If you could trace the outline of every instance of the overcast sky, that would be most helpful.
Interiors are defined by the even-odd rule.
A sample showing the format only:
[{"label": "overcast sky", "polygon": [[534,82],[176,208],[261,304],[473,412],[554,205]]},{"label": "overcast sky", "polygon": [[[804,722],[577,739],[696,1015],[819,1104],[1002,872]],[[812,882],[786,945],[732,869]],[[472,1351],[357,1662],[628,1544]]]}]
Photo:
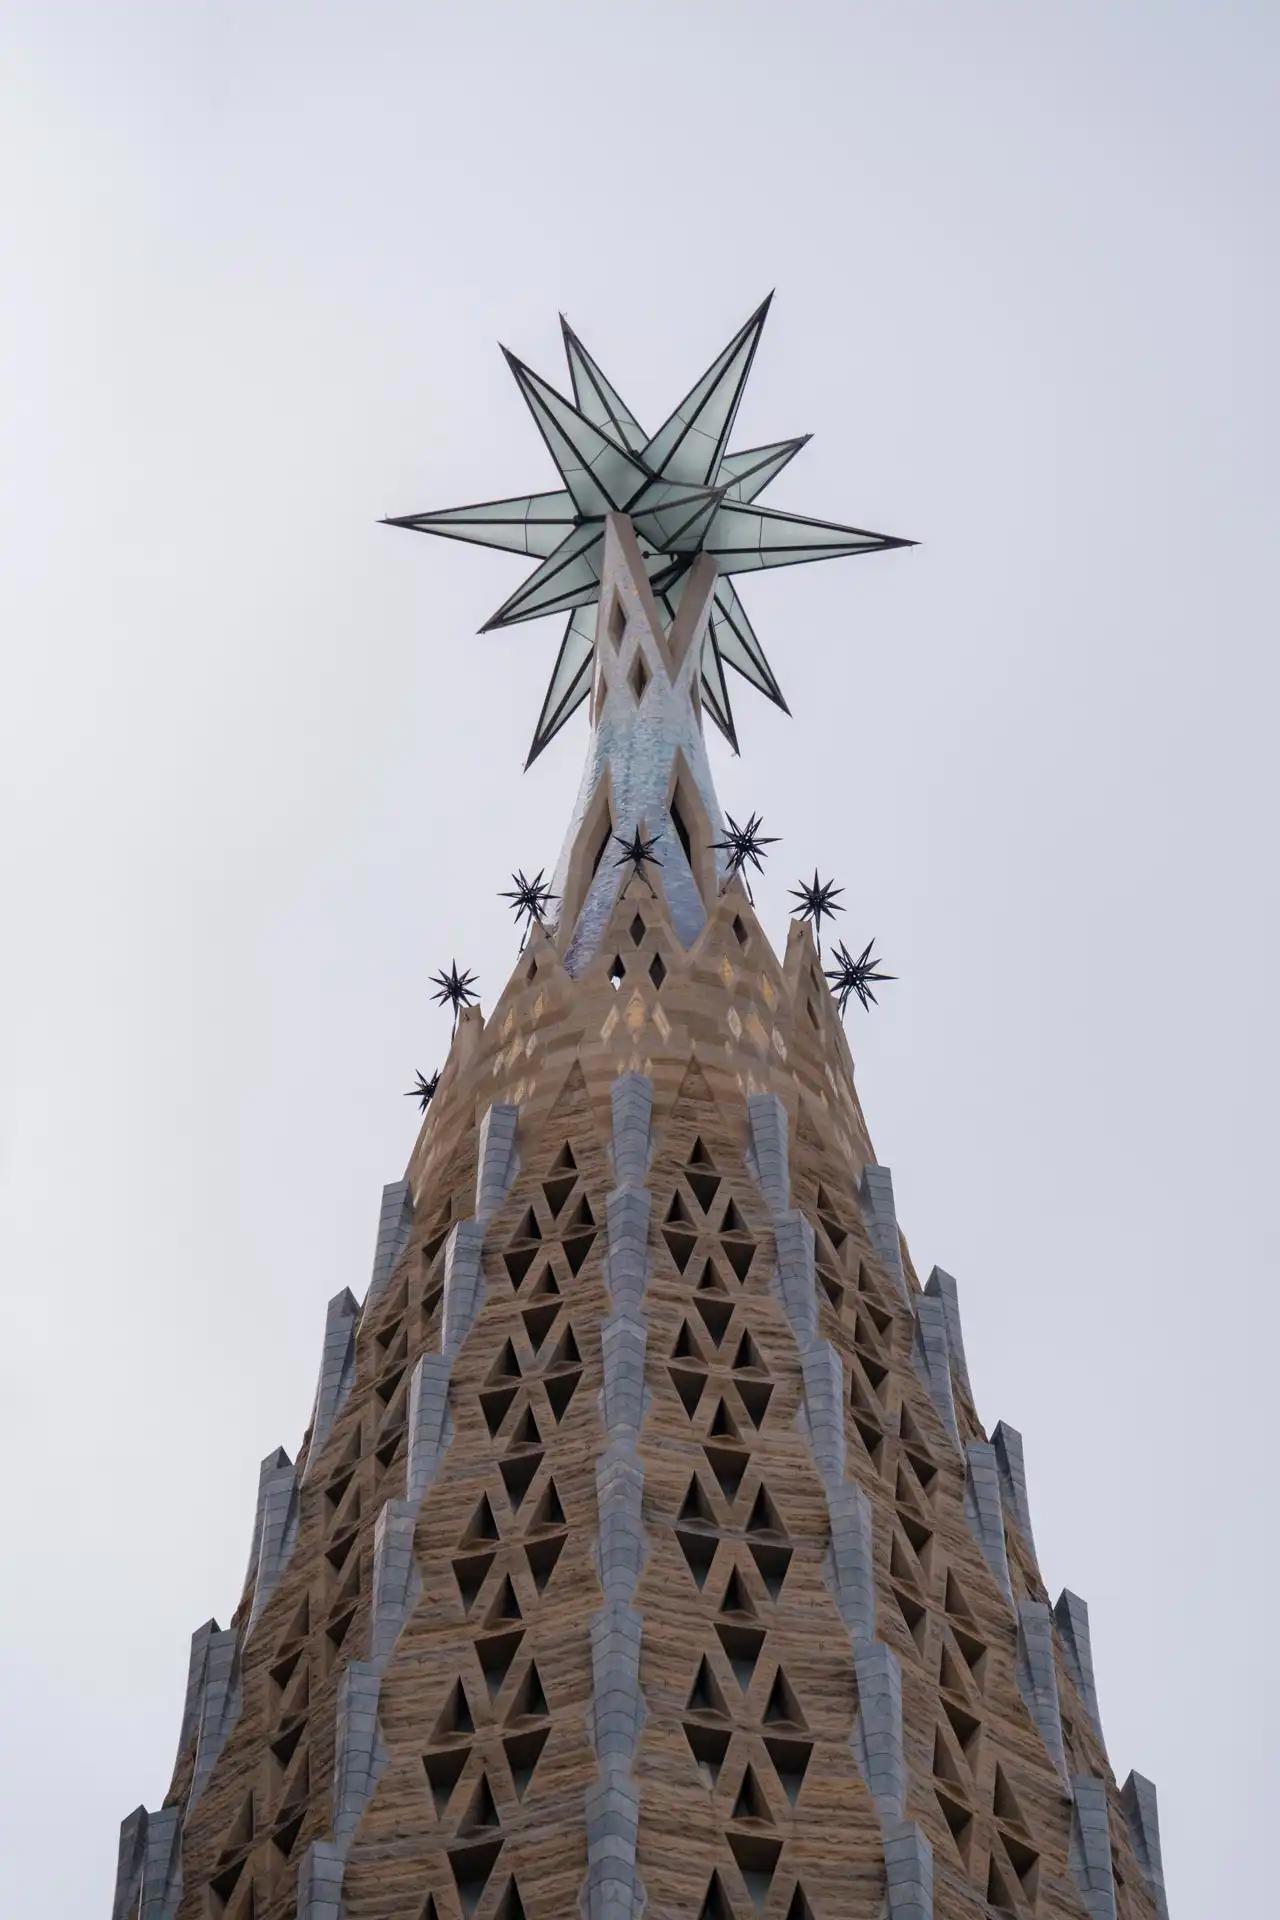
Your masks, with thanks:
[{"label": "overcast sky", "polygon": [[758,904],[781,946],[788,886],[815,862],[846,886],[848,938],[875,938],[898,983],[849,1021],[863,1101],[918,1266],[957,1274],[979,1412],[1022,1429],[1045,1581],[1087,1597],[1111,1761],[1157,1780],[1173,1919],[1262,1912],[1274,1824],[1275,1275],[1277,15],[1274,5],[670,0],[671,4],[70,4],[11,0],[3,15],[3,633],[3,1177],[6,1544],[0,1908],[39,1920],[107,1913],[120,1816],[166,1791],[192,1628],[239,1596],[260,1456],[302,1437],[329,1296],[367,1283],[380,1186],[402,1172],[417,1121],[401,1090],[444,1058],[449,1022],[425,997],[426,973],[457,955],[493,1002],[516,956],[499,890],[512,867],[553,863],[580,772],[582,721],[521,775],[559,626],[475,636],[524,563],[379,527],[378,517],[552,485],[553,472],[494,342],[562,382],[556,310],[564,309],[645,422],[658,420],[772,285],[779,289],[740,422],[742,442],[815,432],[770,502],[919,539],[920,549],[752,579],[745,592],[795,717],[740,692],[741,761],[715,750],[722,801],[781,835]]}]

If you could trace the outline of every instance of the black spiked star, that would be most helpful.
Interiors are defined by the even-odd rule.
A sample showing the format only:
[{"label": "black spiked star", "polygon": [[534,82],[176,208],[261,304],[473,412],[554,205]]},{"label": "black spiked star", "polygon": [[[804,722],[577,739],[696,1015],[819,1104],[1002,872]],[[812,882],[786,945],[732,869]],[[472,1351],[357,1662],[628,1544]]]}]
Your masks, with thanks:
[{"label": "black spiked star", "polygon": [[419,1070],[416,1075],[416,1084],[414,1088],[407,1090],[404,1097],[416,1098],[419,1102],[421,1111],[425,1113],[438,1089],[440,1074],[437,1069],[429,1078],[424,1077]]},{"label": "black spiked star", "polygon": [[821,954],[821,920],[824,915],[830,917],[845,909],[837,903],[837,897],[845,890],[831,882],[820,882],[816,866],[812,883],[800,882],[799,886],[788,891],[801,903],[794,916],[803,920],[812,919],[816,935],[819,957]]},{"label": "black spiked star", "polygon": [[513,890],[499,894],[510,902],[518,924],[523,918],[527,922],[521,942],[522,949],[527,939],[529,930],[535,920],[541,925],[547,905],[558,897],[544,884],[542,868],[531,880],[525,877],[522,870],[518,869],[512,876]]},{"label": "black spiked star", "polygon": [[452,1005],[454,1014],[453,1025],[455,1032],[460,1009],[474,1003],[478,996],[471,990],[477,976],[469,970],[459,974],[455,961],[451,961],[451,968],[447,974],[442,970],[430,978],[429,984],[437,989],[432,995],[434,1003]]},{"label": "black spiked star", "polygon": [[752,898],[746,870],[749,863],[759,872],[763,872],[764,849],[777,843],[777,836],[762,836],[762,817],[753,813],[744,826],[739,827],[732,815],[726,814],[726,831],[723,840],[711,844],[715,850],[725,851],[728,855],[726,881],[736,874],[741,874],[747,889],[748,899]]},{"label": "black spiked star", "polygon": [[871,954],[874,940],[870,940],[856,960],[852,957],[842,943],[838,943],[834,955],[837,964],[834,969],[824,970],[825,976],[831,983],[840,1013],[844,1014],[849,994],[856,994],[864,1008],[878,1003],[870,982],[885,982],[897,978],[875,970],[881,962]]},{"label": "black spiked star", "polygon": [[648,838],[643,837],[638,825],[630,842],[615,832],[611,837],[623,850],[614,863],[617,868],[628,864],[632,870],[622,888],[619,897],[624,896],[633,879],[639,875],[652,895],[655,891],[643,868],[649,863],[660,868],[662,864],[653,851],[661,834]]}]

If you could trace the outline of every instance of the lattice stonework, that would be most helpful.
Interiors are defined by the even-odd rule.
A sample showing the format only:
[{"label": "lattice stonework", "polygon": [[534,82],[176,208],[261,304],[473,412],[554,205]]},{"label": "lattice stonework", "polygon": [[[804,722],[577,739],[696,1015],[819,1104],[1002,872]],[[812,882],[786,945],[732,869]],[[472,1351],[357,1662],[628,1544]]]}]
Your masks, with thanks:
[{"label": "lattice stonework", "polygon": [[[702,737],[699,687],[716,566],[695,564],[674,617],[658,602],[630,520],[614,512],[603,526],[588,768],[557,878],[560,925],[535,925],[491,1016],[466,1008],[404,1177],[384,1190],[367,1296],[337,1295],[324,1316],[315,1410],[295,1463],[280,1449],[264,1461],[244,1591],[227,1630],[210,1621],[195,1633],[177,1763],[164,1808],[124,1821],[114,1920],[686,1920],[1163,1919],[1166,1913],[1154,1788],[1137,1774],[1117,1789],[1103,1743],[1084,1601],[1066,1592],[1051,1606],[1038,1572],[1020,1435],[981,1426],[968,1381],[955,1280],[936,1267],[921,1286],[896,1220],[892,1180],[872,1152],[843,1030],[807,924],[795,923],[779,962],[744,891],[711,851],[723,832]],[[651,888],[601,849],[638,832],[657,840]]]}]

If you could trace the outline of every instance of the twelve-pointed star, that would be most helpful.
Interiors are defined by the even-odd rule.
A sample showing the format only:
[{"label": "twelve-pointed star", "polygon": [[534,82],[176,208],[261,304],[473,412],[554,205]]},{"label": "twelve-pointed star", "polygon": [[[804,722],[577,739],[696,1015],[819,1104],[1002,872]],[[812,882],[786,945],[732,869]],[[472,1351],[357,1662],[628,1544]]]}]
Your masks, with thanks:
[{"label": "twelve-pointed star", "polygon": [[472,989],[478,975],[470,971],[459,973],[455,961],[451,961],[451,967],[447,975],[443,970],[430,977],[429,984],[437,990],[430,996],[436,1004],[449,1004],[454,1008],[454,1029],[456,1029],[459,1010],[474,1003],[478,997]]},{"label": "twelve-pointed star", "polygon": [[856,994],[865,1010],[878,1003],[870,983],[893,981],[896,977],[877,971],[881,961],[872,955],[873,938],[855,960],[841,942],[837,944],[834,955],[836,965],[835,969],[824,970],[837,1002],[840,1013],[844,1014],[850,993]]},{"label": "twelve-pointed star", "polygon": [[786,712],[786,703],[731,580],[736,573],[914,544],[894,537],[759,507],[756,499],[806,442],[809,435],[731,453],[728,442],[771,299],[769,295],[654,435],[648,436],[562,316],[574,401],[565,398],[504,348],[505,356],[563,480],[562,489],[453,509],[390,518],[387,523],[505,549],[537,558],[540,564],[487,622],[483,631],[558,611],[570,614],[526,764],[531,763],[588,695],[607,513],[630,514],[655,595],[672,619],[689,569],[700,551],[714,556],[720,569],[701,664],[703,703],[736,752],[737,741],[724,670],[729,665]]},{"label": "twelve-pointed star", "polygon": [[520,868],[512,876],[513,890],[503,892],[500,896],[510,901],[518,925],[522,918],[528,920],[524,936],[535,919],[541,924],[546,909],[557,897],[544,882],[542,868],[532,879],[526,878]]},{"label": "twelve-pointed star", "polygon": [[408,1089],[404,1097],[416,1098],[419,1102],[421,1112],[426,1112],[438,1088],[440,1073],[437,1069],[429,1078],[422,1075],[421,1071],[417,1071],[415,1088]]},{"label": "twelve-pointed star", "polygon": [[639,875],[652,895],[654,890],[643,868],[649,863],[659,867],[663,864],[653,851],[661,834],[646,839],[637,826],[630,841],[615,833],[610,837],[624,850],[614,861],[615,867],[630,866],[632,870],[622,888],[619,897],[624,896],[632,880]]},{"label": "twelve-pointed star", "polygon": [[794,916],[802,920],[813,919],[819,955],[821,954],[821,921],[824,915],[830,917],[844,910],[837,897],[845,890],[832,881],[820,882],[816,866],[812,883],[801,881],[799,886],[790,890],[790,894],[801,903]]}]

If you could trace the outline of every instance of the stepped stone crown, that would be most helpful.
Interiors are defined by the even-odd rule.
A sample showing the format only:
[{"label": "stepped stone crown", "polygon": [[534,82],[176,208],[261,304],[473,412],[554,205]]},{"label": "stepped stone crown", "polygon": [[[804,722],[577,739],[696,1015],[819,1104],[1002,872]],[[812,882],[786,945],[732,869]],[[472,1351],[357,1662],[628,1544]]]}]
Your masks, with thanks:
[{"label": "stepped stone crown", "polygon": [[[585,772],[553,887],[558,923],[536,917],[492,1013],[465,1004],[404,1174],[383,1189],[368,1290],[328,1302],[311,1418],[295,1461],[278,1448],[263,1460],[244,1587],[227,1629],[210,1620],[195,1631],[175,1769],[163,1807],[124,1820],[112,1920],[976,1920],[1168,1920],[1154,1787],[1137,1773],[1117,1788],[1106,1754],[1084,1601],[1067,1591],[1051,1606],[1038,1565],[1021,1435],[980,1421],[965,1359],[957,1281],[935,1266],[922,1285],[899,1227],[891,1172],[876,1161],[843,1028],[807,922],[793,921],[780,959],[730,865],[702,730],[723,606],[723,450],[754,343],[743,331],[704,403],[694,396],[648,441],[569,334],[578,399],[609,415],[612,451],[565,473],[574,537],[590,525],[590,589],[569,623],[586,649],[553,719],[579,682],[592,722]],[[612,462],[620,446],[645,470],[625,504]],[[696,445],[697,467],[672,470],[665,448]],[[678,482],[693,531],[664,520]]]}]

